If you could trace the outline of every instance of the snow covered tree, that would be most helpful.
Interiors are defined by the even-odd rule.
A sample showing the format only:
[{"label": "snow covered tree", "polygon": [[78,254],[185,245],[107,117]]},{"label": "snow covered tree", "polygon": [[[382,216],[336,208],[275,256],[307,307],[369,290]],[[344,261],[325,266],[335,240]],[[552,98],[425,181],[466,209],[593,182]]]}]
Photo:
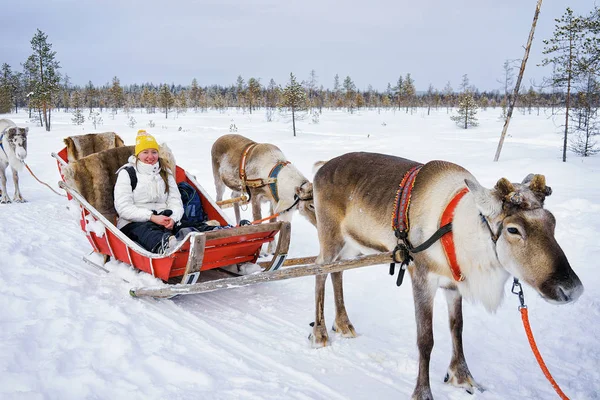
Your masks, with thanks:
[{"label": "snow covered tree", "polygon": [[55,103],[55,98],[60,90],[60,75],[58,71],[60,68],[59,62],[55,60],[56,52],[51,50],[53,45],[47,42],[48,36],[38,29],[31,41],[31,46],[34,53],[28,57],[25,67],[31,78],[32,92],[31,96],[40,112],[46,131],[50,131],[51,127],[51,110]]},{"label": "snow covered tree", "polygon": [[460,126],[463,126],[465,130],[470,126],[478,126],[478,121],[475,115],[477,114],[477,105],[474,99],[472,91],[467,90],[459,95],[459,101],[457,115],[449,117],[454,121]]},{"label": "snow covered tree", "polygon": [[293,131],[293,136],[296,136],[296,119],[301,118],[303,112],[307,111],[306,100],[306,94],[301,84],[296,81],[296,78],[293,73],[290,73],[290,80],[283,91],[280,106],[283,110],[291,111]]},{"label": "snow covered tree", "polygon": [[401,109],[403,100],[403,95],[404,81],[402,76],[400,76],[395,87],[393,88],[394,92],[394,95],[398,109],[399,110]]}]

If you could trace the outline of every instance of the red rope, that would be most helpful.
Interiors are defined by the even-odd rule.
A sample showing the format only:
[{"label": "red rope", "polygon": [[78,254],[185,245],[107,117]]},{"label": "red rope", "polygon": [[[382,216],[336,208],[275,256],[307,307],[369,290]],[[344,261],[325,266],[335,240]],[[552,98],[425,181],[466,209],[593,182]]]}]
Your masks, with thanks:
[{"label": "red rope", "polygon": [[535,342],[531,329],[528,318],[528,312],[526,307],[521,307],[520,309],[524,327],[528,339],[532,350],[539,365],[542,371],[557,393],[561,399],[565,400],[569,400],[569,399],[560,388],[556,382],[551,375],[543,360]]}]

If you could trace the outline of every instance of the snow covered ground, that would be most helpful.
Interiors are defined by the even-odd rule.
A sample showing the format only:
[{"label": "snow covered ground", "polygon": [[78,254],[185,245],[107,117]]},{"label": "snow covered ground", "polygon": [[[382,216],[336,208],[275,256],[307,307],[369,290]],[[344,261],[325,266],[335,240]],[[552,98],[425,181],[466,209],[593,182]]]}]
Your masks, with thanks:
[{"label": "snow covered ground", "polygon": [[[314,278],[308,277],[166,300],[130,298],[128,288],[157,283],[150,275],[136,273],[123,264],[108,263],[109,275],[84,263],[81,258],[92,249],[62,199],[22,171],[20,188],[28,203],[0,205],[0,399],[409,399],[417,374],[416,332],[410,282],[398,289],[383,264],[349,271],[345,275],[346,306],[359,337],[346,340],[331,333],[331,346],[312,350],[307,339],[314,310]],[[214,140],[236,125],[239,133],[260,142],[273,142],[309,177],[314,162],[357,150],[388,153],[422,161],[444,159],[464,165],[488,188],[501,177],[520,182],[529,172],[545,174],[553,193],[545,203],[557,218],[556,236],[585,287],[584,295],[575,303],[558,307],[545,302],[529,287],[524,287],[532,328],[546,364],[565,393],[572,399],[600,399],[600,240],[600,157],[584,159],[569,153],[567,163],[561,162],[560,122],[544,116],[515,114],[499,163],[492,163],[502,125],[498,109],[480,112],[480,127],[463,131],[451,122],[444,108],[427,115],[420,109],[416,113],[364,111],[354,114],[326,111],[314,125],[309,118],[299,123],[298,137],[293,138],[290,124],[282,117],[267,123],[263,110],[251,114],[230,110],[226,112],[188,113],[175,118],[135,111],[136,127],[129,128],[127,115],[103,113],[104,124],[95,131],[116,131],[131,145],[137,130],[144,127],[174,150],[178,163],[191,172],[214,195],[209,151]],[[435,344],[431,365],[432,392],[437,399],[547,399],[558,398],[532,356],[517,309],[518,301],[507,284],[505,301],[495,315],[488,314],[481,305],[465,303],[464,344],[472,375],[488,390],[473,396],[442,383],[452,350],[445,301],[438,293],[434,315]],[[0,116],[30,127],[28,164],[40,179],[56,187],[59,175],[50,153],[62,149],[65,136],[94,132],[90,124],[72,126],[70,113],[54,113],[51,133],[29,122],[26,112]],[[294,217],[290,256],[317,255],[316,231],[305,219]],[[333,321],[332,291],[327,284],[326,320],[329,327]],[[147,127],[151,119],[157,126]]]}]

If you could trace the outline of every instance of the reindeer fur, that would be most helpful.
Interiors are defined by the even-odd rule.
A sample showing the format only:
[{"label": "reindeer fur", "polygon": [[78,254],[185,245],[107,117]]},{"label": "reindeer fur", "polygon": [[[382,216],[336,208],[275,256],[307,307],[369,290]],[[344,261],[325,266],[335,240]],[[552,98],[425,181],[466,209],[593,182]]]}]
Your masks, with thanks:
[{"label": "reindeer fur", "polygon": [[[459,266],[466,279],[461,282],[454,281],[440,241],[423,252],[414,254],[414,261],[408,267],[411,278],[417,323],[417,343],[419,351],[419,369],[413,399],[432,399],[429,378],[429,364],[433,343],[432,317],[434,296],[437,288],[443,288],[448,305],[453,352],[446,379],[447,383],[472,391],[480,387],[472,377],[464,357],[462,339],[462,297],[482,303],[488,312],[496,310],[501,303],[507,278],[511,274],[529,284],[549,302],[564,303],[576,300],[584,289],[554,237],[555,220],[551,213],[543,208],[544,198],[552,192],[542,175],[529,175],[520,185],[501,178],[493,189],[484,189],[469,172],[458,165],[442,161],[431,161],[422,167],[415,181],[409,211],[409,240],[415,246],[424,242],[438,229],[443,210],[457,192],[467,186],[469,190],[455,209],[452,232]],[[314,197],[320,248],[317,263],[326,263],[368,252],[392,251],[397,243],[391,224],[395,195],[402,177],[416,162],[392,156],[372,153],[349,153],[329,161],[317,171],[314,181]],[[356,332],[348,317],[344,304],[341,272],[332,274],[336,313],[333,326],[335,331],[345,337],[356,337]],[[311,340],[314,347],[325,346],[329,340],[323,313],[325,274],[316,277],[315,304],[315,320]],[[495,244],[489,229],[499,237]]]},{"label": "reindeer fur", "polygon": [[6,119],[0,119],[0,134],[2,137],[2,149],[0,149],[0,203],[6,204],[12,202],[7,193],[6,182],[6,168],[10,165],[12,172],[13,182],[15,189],[13,200],[16,202],[23,202],[27,201],[21,195],[18,182],[18,172],[23,168],[25,159],[27,155],[27,136],[29,128],[18,127],[13,121]]},{"label": "reindeer fur", "polygon": [[102,133],[94,133],[82,135],[72,136],[65,138],[64,142],[67,148],[67,152],[68,162],[76,161],[91,154],[100,152],[112,148],[125,146],[123,141],[115,132],[106,132]]},{"label": "reindeer fur", "polygon": [[[283,211],[292,206],[296,195],[303,199],[311,199],[306,201],[302,200],[295,208],[314,225],[316,224],[312,195],[312,185],[304,175],[291,163],[280,170],[277,180],[279,202],[276,202],[268,186],[260,187],[250,187],[252,211],[254,220],[262,219],[260,202],[269,202],[271,215]],[[220,202],[227,187],[233,191],[232,197],[240,196],[243,189],[241,180],[239,176],[240,162],[244,149],[255,142],[243,136],[235,134],[229,134],[220,137],[213,145],[211,152],[212,157],[213,175],[216,188],[216,200]],[[252,149],[247,158],[245,168],[248,179],[267,178],[272,168],[279,162],[288,160],[276,145],[265,143],[260,143]],[[291,221],[292,211],[280,215],[277,219]],[[240,222],[239,204],[234,204],[234,210],[237,224]]]}]

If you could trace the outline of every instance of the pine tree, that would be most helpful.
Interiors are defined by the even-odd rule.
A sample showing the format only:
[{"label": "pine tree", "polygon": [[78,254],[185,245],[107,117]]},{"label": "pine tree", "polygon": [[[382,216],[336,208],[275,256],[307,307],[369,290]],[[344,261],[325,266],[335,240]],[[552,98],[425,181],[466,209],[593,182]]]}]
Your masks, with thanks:
[{"label": "pine tree", "polygon": [[235,93],[237,102],[237,107],[240,108],[244,106],[244,100],[246,88],[245,86],[245,82],[241,75],[239,75],[236,81]]},{"label": "pine tree", "polygon": [[394,92],[394,96],[395,96],[398,109],[399,110],[401,109],[403,100],[403,93],[404,81],[402,76],[400,76],[395,87],[393,88]]},{"label": "pine tree", "polygon": [[55,102],[55,97],[60,89],[60,75],[57,70],[60,69],[59,62],[55,60],[56,52],[51,50],[52,44],[48,43],[46,34],[38,29],[31,41],[31,46],[34,53],[28,58],[26,70],[31,74],[31,83],[33,87],[32,96],[42,115],[41,115],[46,131],[50,131],[51,127],[51,110]]},{"label": "pine tree", "polygon": [[254,78],[250,78],[248,82],[246,97],[247,102],[249,107],[250,114],[252,114],[253,109],[255,109],[259,100],[260,95],[261,91],[261,86],[259,80]]},{"label": "pine tree", "polygon": [[114,114],[116,114],[118,109],[121,108],[124,102],[124,96],[123,89],[120,84],[120,80],[115,76],[112,81],[112,85],[109,91],[109,103],[112,108]]},{"label": "pine tree", "polygon": [[478,121],[475,115],[477,114],[477,105],[471,91],[467,90],[459,95],[459,103],[457,113],[458,115],[449,117],[454,121],[460,126],[463,126],[465,130],[470,126],[478,126]]},{"label": "pine tree", "polygon": [[2,66],[0,73],[0,114],[4,113],[8,113],[11,111],[13,102],[13,96],[14,91],[13,87],[14,83],[13,75],[10,66],[5,63]]},{"label": "pine tree", "polygon": [[356,97],[356,87],[350,76],[347,76],[344,81],[343,85],[344,91],[344,96],[345,104],[349,112],[352,113],[354,112]]},{"label": "pine tree", "polygon": [[416,94],[416,89],[414,85],[414,81],[411,77],[410,73],[407,74],[402,85],[402,94],[406,102],[406,114],[409,110],[409,107],[413,106],[413,101]]},{"label": "pine tree", "polygon": [[290,73],[290,81],[286,86],[282,93],[282,100],[280,106],[282,109],[286,109],[290,111],[292,116],[293,132],[293,136],[296,136],[296,119],[301,116],[296,114],[306,111],[306,94],[301,84],[297,82],[293,73]]},{"label": "pine tree", "polygon": [[164,84],[160,87],[158,98],[159,96],[159,104],[165,113],[165,118],[168,119],[168,113],[174,104],[174,98],[170,90],[168,85]]},{"label": "pine tree", "polygon": [[200,99],[202,94],[202,90],[198,85],[196,78],[194,78],[191,85],[190,92],[190,104],[193,108],[196,113],[200,104]]},{"label": "pine tree", "polygon": [[582,45],[583,39],[583,29],[582,18],[573,16],[573,11],[567,7],[565,14],[559,19],[554,20],[558,23],[555,26],[554,35],[551,39],[543,40],[545,47],[542,54],[549,55],[549,58],[545,58],[542,62],[544,66],[552,64],[554,68],[554,73],[551,79],[553,87],[566,87],[565,116],[565,125],[563,141],[563,151],[562,160],[566,163],[566,156],[569,128],[569,117],[571,102],[571,89],[573,81],[576,78],[577,72],[575,68],[577,59],[577,49]]}]

